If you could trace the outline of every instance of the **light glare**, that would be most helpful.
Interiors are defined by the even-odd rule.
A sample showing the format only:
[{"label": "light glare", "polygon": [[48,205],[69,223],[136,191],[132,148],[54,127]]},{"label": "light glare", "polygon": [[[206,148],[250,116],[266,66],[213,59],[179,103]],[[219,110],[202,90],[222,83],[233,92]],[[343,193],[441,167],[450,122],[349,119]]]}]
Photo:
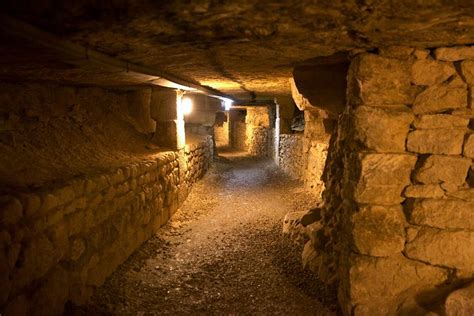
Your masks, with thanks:
[{"label": "light glare", "polygon": [[224,101],[224,105],[225,111],[229,111],[232,106],[233,101],[229,99],[225,99]]},{"label": "light glare", "polygon": [[189,98],[183,98],[181,103],[182,109],[183,114],[186,115],[190,114],[192,111],[193,104],[191,99]]}]

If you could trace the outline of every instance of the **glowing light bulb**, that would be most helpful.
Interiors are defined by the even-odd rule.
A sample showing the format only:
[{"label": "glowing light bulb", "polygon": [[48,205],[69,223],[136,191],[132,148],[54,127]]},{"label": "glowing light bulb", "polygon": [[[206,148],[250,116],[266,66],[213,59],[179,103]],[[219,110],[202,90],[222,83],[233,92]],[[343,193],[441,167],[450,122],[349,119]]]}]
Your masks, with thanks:
[{"label": "glowing light bulb", "polygon": [[232,106],[233,101],[229,99],[225,99],[224,101],[224,105],[225,111],[229,111]]},{"label": "glowing light bulb", "polygon": [[183,98],[181,104],[183,114],[186,115],[190,114],[192,111],[193,103],[191,99],[189,98]]}]

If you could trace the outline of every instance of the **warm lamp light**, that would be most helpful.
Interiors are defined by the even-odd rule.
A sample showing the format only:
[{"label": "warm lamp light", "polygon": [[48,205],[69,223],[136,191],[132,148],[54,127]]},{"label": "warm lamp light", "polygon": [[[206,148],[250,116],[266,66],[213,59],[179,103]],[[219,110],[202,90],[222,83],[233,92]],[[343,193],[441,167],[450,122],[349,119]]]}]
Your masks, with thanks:
[{"label": "warm lamp light", "polygon": [[190,114],[192,111],[193,103],[191,99],[189,98],[183,98],[181,104],[183,114],[186,115]]},{"label": "warm lamp light", "polygon": [[225,99],[224,101],[224,105],[225,111],[229,111],[232,105],[233,101],[229,99]]}]

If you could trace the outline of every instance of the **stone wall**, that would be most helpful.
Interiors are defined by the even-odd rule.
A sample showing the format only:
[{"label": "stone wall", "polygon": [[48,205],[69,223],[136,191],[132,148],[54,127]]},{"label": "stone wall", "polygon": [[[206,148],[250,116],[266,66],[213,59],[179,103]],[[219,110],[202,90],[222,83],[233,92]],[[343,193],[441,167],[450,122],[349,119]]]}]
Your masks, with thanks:
[{"label": "stone wall", "polygon": [[325,204],[321,211],[322,220],[308,226],[311,238],[306,256],[309,265],[328,284],[338,284],[340,302],[346,315],[365,315],[424,314],[431,312],[454,314],[454,310],[444,310],[443,303],[452,291],[473,280],[474,274],[474,247],[473,128],[474,110],[472,100],[474,77],[474,47],[439,48],[432,50],[416,49],[404,47],[391,47],[374,54],[360,54],[352,60],[348,76],[348,105],[339,120],[337,131],[331,141],[325,175],[326,190],[323,195]]},{"label": "stone wall", "polygon": [[280,134],[279,159],[279,165],[282,170],[287,174],[292,177],[296,179],[302,180],[303,176],[303,160],[303,136],[300,132],[295,134]]},{"label": "stone wall", "polygon": [[328,119],[326,111],[315,109],[305,109],[304,113],[305,117],[305,129],[303,134],[280,134],[279,162],[280,166],[287,174],[293,177],[302,180],[306,189],[313,194],[320,198],[325,186],[323,179],[323,172],[325,167],[331,133],[332,125],[328,125],[334,120]]},{"label": "stone wall", "polygon": [[246,131],[246,126],[245,122],[241,121],[239,121],[234,123],[232,127],[233,131],[233,136],[234,136],[232,145],[235,148],[242,151],[247,151],[248,149],[247,136]]},{"label": "stone wall", "polygon": [[202,137],[178,152],[158,148],[149,141],[156,122],[150,120],[145,106],[150,105],[151,89],[115,90],[83,87],[79,88],[43,85],[2,85],[0,96],[0,148],[6,169],[1,171],[0,200],[0,313],[7,315],[61,315],[64,304],[69,301],[79,304],[84,303],[96,287],[101,285],[109,274],[158,229],[179,207],[186,197],[193,183],[200,178],[208,167],[213,154],[212,140],[210,136]]},{"label": "stone wall", "polygon": [[[151,153],[162,150],[149,141],[157,125],[150,115],[151,97],[154,89],[148,88],[104,89],[96,87],[78,87],[38,84],[0,84],[0,160],[0,189],[4,186],[22,187],[27,186],[37,186],[61,178],[68,178],[82,173],[86,174],[94,172],[98,169],[104,169],[121,166],[132,161],[139,161]],[[176,103],[176,93],[171,89],[172,102]]]},{"label": "stone wall", "polygon": [[273,155],[274,145],[274,130],[271,126],[270,109],[266,107],[244,107],[232,109],[229,113],[231,133],[230,134],[231,146],[236,149],[247,152],[249,155],[257,157],[269,157]]},{"label": "stone wall", "polygon": [[[340,79],[346,77],[340,73],[345,67],[328,67],[338,72],[335,76],[331,75],[331,80],[326,80],[327,84],[326,88],[322,87],[323,81],[316,81],[311,78],[321,76],[320,70],[324,69],[323,75],[327,74],[326,67],[317,67],[301,68],[294,70],[294,78],[290,79],[290,85],[294,102],[300,111],[304,111],[303,158],[303,164],[302,179],[304,182],[305,188],[319,198],[326,187],[323,180],[323,172],[325,167],[328,151],[329,141],[336,125],[337,109],[341,108],[340,103],[344,101],[345,89],[344,85],[345,81]],[[332,78],[337,82],[331,82]],[[298,87],[302,88],[301,92]],[[318,102],[314,104],[311,102]]]},{"label": "stone wall", "polygon": [[247,133],[245,120],[246,118],[246,111],[242,109],[233,109],[229,111],[230,136],[230,142],[232,147],[238,150],[244,151],[248,151],[247,138]]},{"label": "stone wall", "polygon": [[248,146],[248,153],[253,156],[258,157],[266,157],[270,155],[269,144],[271,137],[271,130],[267,127],[258,126],[252,127],[247,126],[247,131],[250,135],[249,134],[247,138]]},{"label": "stone wall", "polygon": [[332,126],[327,123],[331,122],[326,111],[315,109],[310,109],[306,108],[304,112],[305,120],[305,126],[303,142],[303,179],[305,187],[316,196],[320,197],[325,188],[323,179],[322,178],[327,155]]},{"label": "stone wall", "polygon": [[270,121],[270,113],[268,107],[247,107],[246,126],[246,140],[249,154],[256,157],[267,157],[271,156],[272,132]]},{"label": "stone wall", "polygon": [[220,116],[220,120],[216,120],[216,124],[214,126],[214,135],[216,146],[216,147],[220,148],[221,147],[227,147],[230,145],[229,136],[229,129],[230,125],[229,122],[228,113],[221,112],[219,116]]},{"label": "stone wall", "polygon": [[180,188],[181,194],[181,202],[184,202],[194,183],[203,176],[208,169],[214,156],[214,151],[213,140],[211,136],[204,137],[201,137],[185,147],[184,154],[179,156],[184,158],[184,165],[180,165],[180,172],[182,180],[180,181],[182,185]]},{"label": "stone wall", "polygon": [[[151,159],[92,176],[78,177],[58,186],[41,187],[35,190],[11,193],[0,197],[3,210],[1,221],[1,283],[1,310],[7,315],[35,314],[39,315],[60,314],[66,300],[80,305],[91,295],[93,290],[104,282],[106,277],[136,249],[156,232],[179,207],[186,197],[193,183],[203,175],[210,163],[212,140],[208,140],[182,152],[168,152],[156,155]],[[184,177],[180,177],[181,167],[179,163],[180,156],[184,156],[185,166]]]}]

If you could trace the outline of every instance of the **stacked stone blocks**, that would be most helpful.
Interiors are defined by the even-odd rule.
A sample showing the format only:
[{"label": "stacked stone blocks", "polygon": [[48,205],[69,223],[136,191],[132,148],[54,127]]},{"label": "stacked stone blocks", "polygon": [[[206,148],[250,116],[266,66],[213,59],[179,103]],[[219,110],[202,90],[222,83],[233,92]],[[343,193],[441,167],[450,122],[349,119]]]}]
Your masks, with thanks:
[{"label": "stacked stone blocks", "polygon": [[348,106],[339,121],[338,130],[331,145],[327,168],[329,176],[335,178],[326,182],[323,228],[315,231],[313,261],[312,265],[328,282],[339,281],[339,297],[344,313],[358,315],[427,313],[436,302],[443,301],[450,292],[474,278],[474,239],[473,136],[474,109],[472,102],[472,92],[474,81],[474,47],[452,47],[432,51],[409,48],[393,48],[381,50],[379,54],[361,54],[352,61],[348,76]]},{"label": "stacked stone blocks", "polygon": [[246,126],[246,138],[247,150],[250,155],[256,157],[267,157],[271,155],[272,135],[272,130],[270,122],[270,109],[266,107],[247,107]]},{"label": "stacked stone blocks", "polygon": [[279,165],[282,170],[287,174],[292,177],[299,180],[303,180],[303,135],[300,133],[293,134],[280,134],[279,155]]},{"label": "stacked stone blocks", "polygon": [[[2,211],[0,221],[0,310],[7,315],[42,315],[61,314],[65,303],[69,301],[82,305],[90,296],[93,290],[104,282],[106,277],[169,219],[186,197],[193,183],[203,175],[209,166],[212,155],[212,140],[209,136],[203,142],[186,148],[184,152],[165,152],[155,155],[147,160],[100,174],[75,178],[65,183],[46,186],[30,191],[14,192],[0,197]],[[179,158],[186,161],[185,170],[180,170]]]}]

